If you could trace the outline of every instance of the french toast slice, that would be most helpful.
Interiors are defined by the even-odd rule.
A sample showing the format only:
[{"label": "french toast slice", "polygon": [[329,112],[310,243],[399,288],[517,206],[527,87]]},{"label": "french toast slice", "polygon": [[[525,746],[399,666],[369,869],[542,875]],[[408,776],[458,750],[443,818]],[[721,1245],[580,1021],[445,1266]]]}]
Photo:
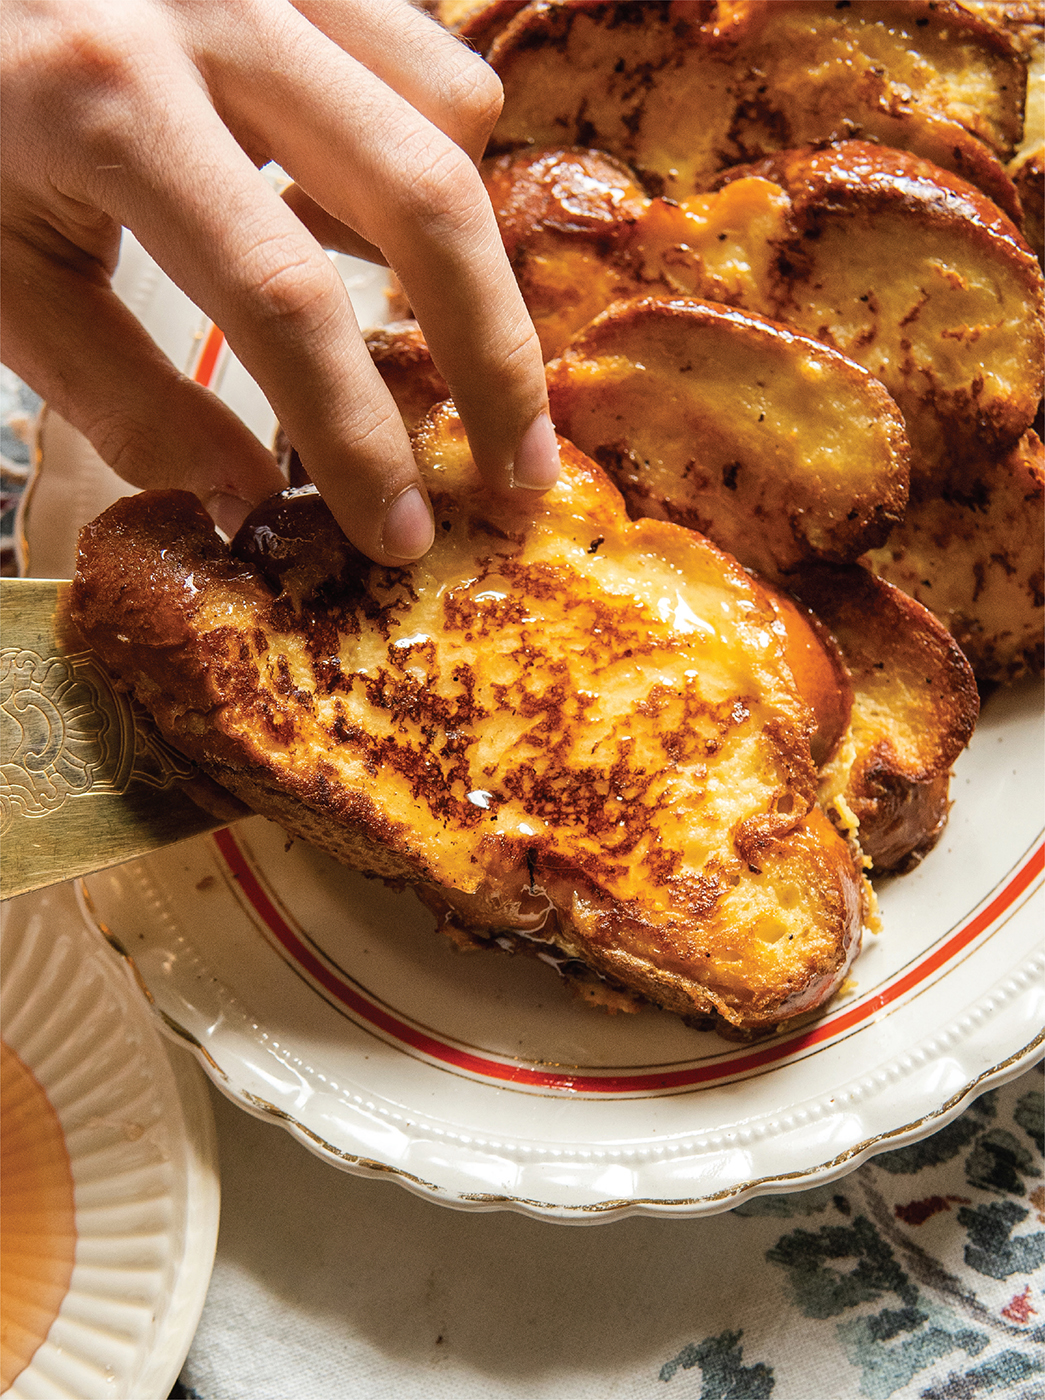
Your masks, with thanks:
[{"label": "french toast slice", "polygon": [[865,562],[877,574],[918,600],[941,620],[969,658],[978,677],[983,681],[1011,683],[1027,675],[1040,675],[1045,665],[1045,579],[1043,575],[1042,542],[1045,537],[1045,453],[1038,435],[1031,430],[1011,452],[983,462],[967,489],[912,503],[905,518],[884,545],[869,552]]},{"label": "french toast slice", "polygon": [[790,234],[754,309],[824,340],[865,366],[885,384],[903,412],[912,447],[912,491],[933,494],[947,484],[961,483],[966,463],[1013,446],[1033,422],[1042,395],[1045,294],[1037,261],[1010,221],[974,188],[924,161],[857,141],[833,149],[788,151],[722,177],[726,180],[761,175],[785,189],[790,199]]},{"label": "french toast slice", "polygon": [[715,190],[678,203],[645,199],[625,168],[600,156],[561,151],[501,158],[487,165],[486,180],[513,268],[550,359],[594,316],[600,299],[647,295],[692,296],[724,302],[760,314],[831,345],[881,379],[903,412],[912,447],[912,487],[926,495],[962,479],[967,463],[1010,448],[1032,424],[1041,397],[1045,311],[1041,269],[1012,223],[971,185],[905,153],[850,140],[828,148],[788,151],[724,173]]},{"label": "french toast slice", "polygon": [[839,828],[859,837],[859,846],[876,874],[901,873],[919,862],[936,843],[948,819],[951,767],[971,738],[979,713],[979,699],[973,672],[961,649],[933,615],[909,596],[860,567],[836,568],[812,565],[792,583],[796,593],[830,631],[844,658],[853,692],[847,730],[821,772],[819,802]]},{"label": "french toast slice", "polygon": [[612,304],[546,368],[551,412],[558,431],[605,468],[625,499],[630,515],[672,520],[703,533],[745,565],[774,580],[813,560],[852,562],[873,542],[880,545],[903,516],[907,501],[909,450],[901,412],[882,385],[864,369],[815,340],[753,314],[694,299],[648,297]]},{"label": "french toast slice", "polygon": [[975,183],[1015,219],[1019,209],[1004,169],[1022,135],[1025,65],[1008,36],[950,0],[867,0],[840,6],[832,0],[723,0],[718,4],[629,3],[625,0],[536,0],[514,17],[493,42],[487,57],[504,84],[505,104],[491,140],[490,154],[523,147],[584,146],[616,155],[635,169],[648,192],[682,199],[700,187],[709,174],[778,150],[857,137],[913,152]]},{"label": "french toast slice", "polygon": [[[676,215],[679,206],[648,198],[628,166],[595,150],[557,149],[506,155],[484,162],[481,168],[508,258],[539,336],[545,360],[553,359],[585,325],[614,301],[636,295],[647,286],[642,274],[644,256],[634,246],[637,229],[645,227],[653,203],[666,208],[676,244],[683,242],[685,225]],[[707,279],[670,288],[657,265],[648,279],[648,289],[712,296],[705,290]],[[720,195],[710,199],[717,207]]]},{"label": "french toast slice", "polygon": [[558,430],[603,466],[622,491],[631,516],[650,515],[701,530],[745,564],[799,595],[837,645],[853,698],[844,733],[822,785],[824,803],[843,830],[859,831],[861,848],[877,872],[908,867],[930,850],[947,819],[950,767],[971,736],[979,707],[974,675],[956,643],[926,609],[859,569],[825,569],[816,565],[853,563],[863,533],[889,534],[905,509],[906,441],[899,411],[879,381],[818,343],[745,313],[694,301],[649,298],[614,304],[548,366],[550,403]]},{"label": "french toast slice", "polygon": [[483,488],[453,409],[442,405],[419,428],[414,444],[436,512],[436,544],[410,569],[385,569],[355,557],[318,497],[304,488],[247,523],[230,550],[192,497],[178,492],[125,498],[83,532],[73,596],[74,621],[114,675],[134,690],[171,742],[253,808],[355,868],[410,885],[457,925],[480,937],[511,929],[543,939],[607,979],[685,1017],[714,1015],[733,1027],[756,1032],[819,1005],[842,981],[860,940],[866,888],[848,844],[816,804],[811,711],[798,692],[771,604],[752,576],[699,535],[662,521],[628,521],[618,494],[598,467],[564,442],[562,479],[525,517]]}]

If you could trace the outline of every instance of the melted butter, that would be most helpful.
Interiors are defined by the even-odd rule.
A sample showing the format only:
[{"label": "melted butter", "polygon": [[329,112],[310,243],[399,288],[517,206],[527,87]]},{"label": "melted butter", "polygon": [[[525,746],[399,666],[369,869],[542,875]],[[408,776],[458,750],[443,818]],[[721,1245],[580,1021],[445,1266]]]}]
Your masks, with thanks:
[{"label": "melted butter", "polygon": [[716,639],[716,632],[711,624],[696,614],[680,592],[676,591],[674,604],[670,598],[662,598],[658,600],[658,612],[663,621],[670,622],[675,632],[686,635],[695,633],[705,640],[710,641]]},{"label": "melted butter", "polygon": [[74,1260],[76,1240],[73,1178],[61,1125],[42,1088],[27,1067],[5,1043],[0,1040],[0,1114],[4,1122],[0,1142],[0,1389],[6,1390],[29,1363],[48,1332],[67,1293]]},{"label": "melted butter", "polygon": [[633,240],[641,264],[640,273],[644,280],[664,282],[671,290],[689,295],[708,296],[749,305],[763,284],[773,239],[783,238],[791,201],[783,188],[761,177],[749,177],[737,180],[714,193],[693,195],[677,204],[653,199],[635,226]]}]

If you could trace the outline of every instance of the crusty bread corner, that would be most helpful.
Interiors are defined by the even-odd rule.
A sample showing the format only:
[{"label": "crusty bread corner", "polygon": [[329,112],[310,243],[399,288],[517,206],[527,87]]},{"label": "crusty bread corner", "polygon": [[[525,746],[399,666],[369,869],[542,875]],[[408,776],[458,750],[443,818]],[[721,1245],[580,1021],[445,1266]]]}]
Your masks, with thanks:
[{"label": "crusty bread corner", "polygon": [[979,697],[971,667],[957,644],[935,617],[913,599],[860,567],[838,569],[810,567],[796,583],[797,592],[836,638],[849,670],[853,695],[848,731],[821,773],[819,802],[840,828],[859,836],[860,847],[876,874],[901,872],[918,863],[938,841],[948,816],[950,769],[972,736],[979,713]]},{"label": "crusty bread corner", "polygon": [[459,922],[485,937],[505,927],[540,935],[612,982],[686,1017],[716,1015],[741,1029],[767,1028],[822,1003],[841,982],[858,946],[868,893],[846,842],[816,806],[810,715],[792,680],[771,608],[750,575],[701,537],[662,521],[628,521],[619,497],[598,468],[564,442],[562,479],[528,517],[491,498],[471,464],[460,423],[446,405],[423,422],[414,440],[436,513],[436,545],[411,569],[383,569],[354,557],[319,500],[305,488],[273,509],[312,512],[297,538],[329,559],[327,580],[295,555],[292,528],[274,550],[270,513],[248,522],[230,551],[193,498],[178,492],[126,498],[84,531],[73,595],[75,622],[112,672],[136,691],[170,741],[251,806],[348,864],[413,886],[452,908]]}]

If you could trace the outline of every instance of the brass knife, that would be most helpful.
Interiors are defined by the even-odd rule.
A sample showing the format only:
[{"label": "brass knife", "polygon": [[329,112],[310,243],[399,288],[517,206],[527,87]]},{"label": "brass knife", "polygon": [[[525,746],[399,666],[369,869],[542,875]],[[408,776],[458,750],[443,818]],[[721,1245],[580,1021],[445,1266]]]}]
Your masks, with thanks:
[{"label": "brass knife", "polygon": [[183,839],[216,830],[247,812],[164,740],[145,710],[115,686],[97,656],[77,639],[68,621],[68,581],[0,578],[0,898],[6,898],[115,865]]}]

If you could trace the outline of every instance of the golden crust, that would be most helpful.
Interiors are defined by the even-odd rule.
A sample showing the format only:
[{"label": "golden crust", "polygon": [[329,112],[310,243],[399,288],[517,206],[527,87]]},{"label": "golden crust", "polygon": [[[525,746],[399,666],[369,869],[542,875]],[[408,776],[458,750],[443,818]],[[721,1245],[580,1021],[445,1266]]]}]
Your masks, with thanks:
[{"label": "golden crust", "polygon": [[502,157],[484,163],[483,174],[511,265],[540,339],[545,360],[555,357],[581,328],[618,298],[635,295],[644,285],[631,237],[636,225],[645,218],[651,204],[626,166],[596,151],[557,150]]},{"label": "golden crust", "polygon": [[[1011,222],[973,186],[905,153],[851,141],[821,150],[788,151],[727,173],[714,191],[677,205],[639,199],[620,166],[562,151],[506,158],[488,168],[487,179],[496,206],[506,210],[512,264],[548,355],[559,353],[603,299],[649,293],[699,296],[751,310],[828,343],[881,379],[903,412],[912,446],[912,486],[927,493],[961,481],[968,462],[1010,448],[1031,425],[1042,393],[1045,314],[1041,269]],[[579,188],[587,218],[569,217]],[[610,216],[615,205],[623,211],[615,227]]]},{"label": "golden crust", "polygon": [[431,0],[426,6],[442,24],[484,54],[496,37],[528,2],[528,0]]},{"label": "golden crust", "polygon": [[1043,626],[1045,622],[1045,582],[1043,578],[1042,543],[1045,533],[1045,466],[1042,444],[1034,432],[1028,432],[1016,448],[1003,456],[983,461],[964,489],[912,504],[905,519],[884,545],[868,554],[867,564],[876,573],[913,596],[936,615],[960,644],[981,680],[1008,682],[1043,671]]},{"label": "golden crust", "polygon": [[821,775],[820,801],[843,829],[857,821],[860,847],[878,873],[910,868],[935,844],[947,818],[950,768],[973,734],[980,704],[972,670],[960,649],[939,622],[917,602],[861,568],[841,570],[811,569],[796,586],[799,594],[837,639],[852,680],[853,696],[849,735]]},{"label": "golden crust", "polygon": [[[742,1028],[766,1027],[818,1004],[839,984],[859,942],[863,889],[848,848],[814,806],[816,778],[808,746],[814,719],[795,688],[770,611],[750,577],[706,540],[661,521],[628,522],[619,498],[596,467],[563,443],[564,477],[529,520],[488,496],[468,457],[460,424],[446,406],[423,424],[415,440],[439,524],[434,550],[411,570],[386,570],[342,556],[335,581],[308,581],[318,605],[271,588],[260,566],[289,583],[295,551],[258,558],[250,529],[237,546],[246,562],[223,545],[192,498],[178,492],[127,498],[84,532],[73,597],[77,625],[116,675],[132,686],[170,740],[245,801],[351,865],[419,885],[481,932],[509,926],[540,934],[597,971],[683,1016],[715,1014]],[[318,522],[311,516],[299,536],[315,543]]]},{"label": "golden crust", "polygon": [[1000,211],[968,184],[904,153],[850,141],[837,148],[786,152],[724,177],[762,176],[779,184],[791,197],[790,238],[779,250],[773,277],[763,287],[758,310],[821,338],[865,366],[885,384],[903,411],[913,449],[912,482],[939,486],[943,472],[961,474],[963,460],[1012,445],[1032,423],[1043,391],[1042,354],[1045,320],[1041,271],[1016,229]]},{"label": "golden crust", "polygon": [[1025,69],[1008,37],[949,0],[868,1],[841,7],[831,0],[757,0],[715,5],[535,0],[500,33],[488,55],[505,88],[504,109],[493,136],[492,150],[572,145],[598,148],[629,162],[651,193],[685,197],[709,174],[782,148],[860,137],[917,153],[976,182],[1014,215],[1017,208],[1000,160],[1009,160],[1021,135]]},{"label": "golden crust", "polygon": [[814,612],[790,594],[762,579],[762,587],[784,632],[784,653],[799,692],[813,713],[817,725],[810,741],[812,760],[820,771],[836,754],[849,733],[853,698],[852,681],[838,642]]},{"label": "golden crust", "polygon": [[1023,216],[1022,225],[1027,242],[1037,256],[1040,264],[1045,256],[1045,147],[1040,146],[1017,157],[1009,168],[1013,181],[1021,202]]},{"label": "golden crust", "polygon": [[1045,9],[1040,0],[961,0],[964,7],[995,28],[1007,32],[1017,51],[1025,58],[1031,58],[1036,44],[1040,42],[1045,24]]},{"label": "golden crust", "polygon": [[884,387],[862,368],[814,340],[752,314],[693,299],[644,298],[614,304],[586,328],[547,369],[551,414],[559,431],[605,468],[624,496],[631,515],[670,519],[702,532],[745,564],[774,579],[813,559],[852,562],[874,540],[880,544],[906,509],[909,452],[902,417]]},{"label": "golden crust", "polygon": [[[723,176],[718,189],[677,205],[641,198],[625,167],[600,156],[569,151],[504,157],[486,167],[489,187],[506,213],[512,263],[546,348],[561,352],[592,310],[591,290],[614,297],[691,292],[751,308],[832,344],[880,378],[902,409],[913,436],[910,525],[875,551],[874,566],[934,610],[969,652],[981,679],[1010,679],[1041,666],[1040,493],[1011,453],[1035,417],[1042,390],[1042,273],[1010,222],[976,190],[907,154],[849,142],[821,151],[786,152]],[[570,280],[598,268],[587,284],[587,300],[570,290]],[[1001,525],[995,533],[981,503],[989,499]]]},{"label": "golden crust", "polygon": [[415,320],[399,320],[366,332],[364,339],[374,364],[392,396],[408,430],[413,431],[433,405],[449,398],[449,390],[444,378],[435,367],[422,332]]},{"label": "golden crust", "polygon": [[[751,568],[794,586],[837,642],[852,686],[851,707],[827,749],[840,753],[824,782],[843,799],[835,809],[858,818],[861,846],[880,871],[913,863],[935,843],[947,815],[949,766],[970,738],[978,704],[973,673],[944,628],[921,607],[857,569],[840,573],[809,569],[813,560],[853,561],[864,532],[888,533],[903,510],[907,444],[897,407],[876,379],[819,344],[758,317],[696,301],[649,299],[615,304],[548,366],[550,402],[558,429],[606,468],[623,493],[631,514],[672,520],[703,531]],[[843,687],[828,680],[819,690],[838,697]]]}]

